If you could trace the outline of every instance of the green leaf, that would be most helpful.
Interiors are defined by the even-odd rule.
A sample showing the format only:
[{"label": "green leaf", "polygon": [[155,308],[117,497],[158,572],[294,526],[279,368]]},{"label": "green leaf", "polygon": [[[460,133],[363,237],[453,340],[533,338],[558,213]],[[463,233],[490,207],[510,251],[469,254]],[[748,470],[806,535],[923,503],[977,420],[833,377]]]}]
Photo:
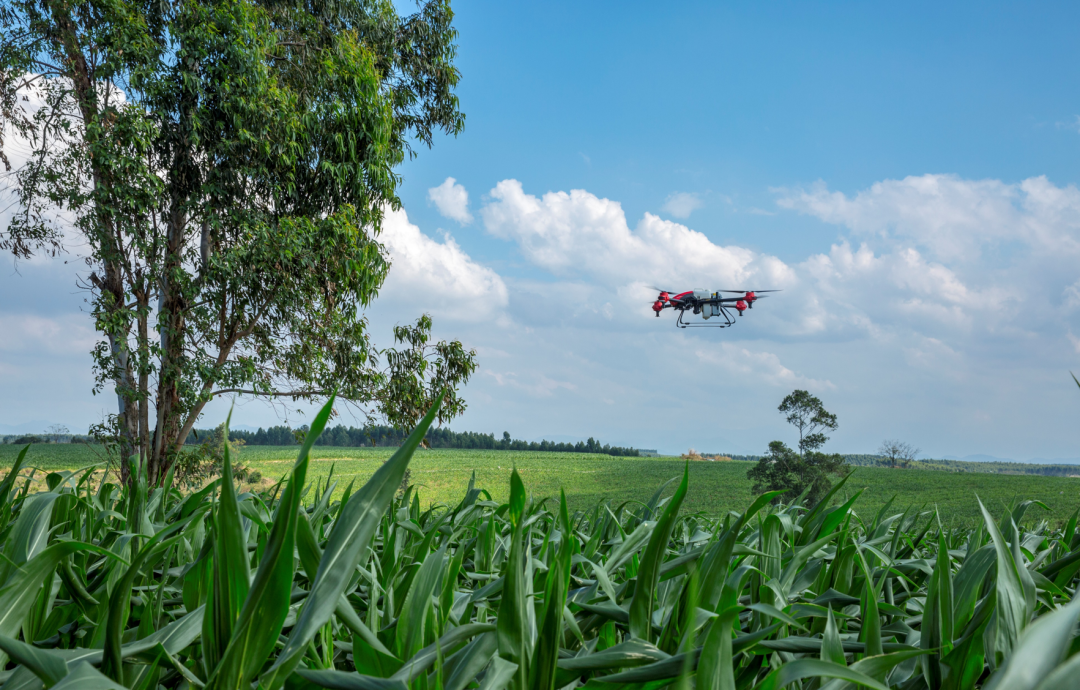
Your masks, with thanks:
[{"label": "green leaf", "polygon": [[423,562],[407,593],[396,627],[395,641],[395,650],[399,658],[406,659],[411,657],[424,646],[425,634],[427,630],[426,624],[432,604],[432,598],[440,583],[446,551],[446,544],[436,551],[428,555]]},{"label": "green leaf", "polygon": [[[0,506],[9,506],[11,499],[11,493],[20,472],[26,455],[30,447],[29,443],[21,449],[4,479],[0,484]],[[10,518],[10,511],[6,510],[0,511],[0,533],[5,529]],[[0,585],[4,582],[6,578],[0,575]]]},{"label": "green leaf", "polygon": [[817,659],[804,658],[785,663],[755,686],[755,690],[777,690],[784,687],[793,682],[807,678],[837,678],[851,681],[876,690],[890,690],[887,686],[871,677],[852,668]]},{"label": "green leaf", "polygon": [[518,665],[497,656],[493,658],[492,663],[483,681],[477,690],[504,690],[513,678],[517,675],[518,669]]},{"label": "green leaf", "polygon": [[328,690],[407,690],[407,686],[401,680],[385,679],[334,670],[316,670],[301,668],[295,672],[309,682]]},{"label": "green leaf", "polygon": [[826,626],[823,634],[820,658],[824,661],[829,661],[839,665],[847,666],[846,659],[831,606],[829,605]]},{"label": "green leaf", "polygon": [[67,676],[61,681],[53,686],[53,690],[128,690],[101,673],[86,662],[82,662],[75,665]]},{"label": "green leaf", "polygon": [[[929,653],[922,649],[900,651],[882,655],[867,657],[851,665],[851,669],[883,682],[888,672],[901,663],[907,660]],[[821,690],[855,690],[862,686],[843,679],[834,679],[821,686]]]},{"label": "green leaf", "polygon": [[0,634],[15,638],[19,631],[44,582],[51,577],[62,558],[79,551],[91,551],[114,559],[121,560],[116,555],[98,546],[74,541],[55,543],[31,559],[25,566],[14,573],[0,592]]},{"label": "green leaf", "polygon": [[411,658],[403,663],[402,667],[391,677],[411,682],[426,672],[435,662],[439,656],[450,652],[453,648],[471,638],[495,631],[495,626],[490,624],[471,623],[453,628],[434,643],[421,650]]},{"label": "green leaf", "polygon": [[559,523],[562,527],[560,545],[546,578],[542,621],[534,657],[530,666],[531,677],[530,690],[553,690],[556,686],[556,671],[563,628],[563,611],[571,573],[573,550],[573,535],[568,514],[565,492],[560,491],[560,502]]},{"label": "green leaf", "polygon": [[297,514],[300,509],[311,447],[322,432],[331,414],[335,397],[331,396],[314,420],[301,448],[289,481],[278,503],[270,533],[257,571],[225,653],[207,681],[207,687],[213,690],[249,690],[248,685],[268,659],[278,639],[289,610],[294,572],[293,561],[296,542]]},{"label": "green leaf", "polygon": [[637,581],[629,611],[629,628],[631,636],[647,640],[651,638],[652,620],[655,592],[674,523],[688,489],[689,461],[686,462],[683,478],[672,499],[665,508],[653,531],[642,557],[637,576]]},{"label": "green leaf", "polygon": [[595,653],[569,658],[559,659],[557,665],[561,669],[578,671],[582,672],[643,665],[670,658],[670,655],[664,652],[651,643],[638,639],[629,639],[614,646]]},{"label": "green leaf", "polygon": [[31,494],[24,502],[10,533],[4,540],[3,557],[0,561],[0,583],[6,583],[17,568],[23,565],[44,549],[48,540],[50,523],[55,502],[60,497],[56,492]]},{"label": "green leaf", "polygon": [[[1012,654],[1001,668],[991,678],[985,686],[985,690],[1034,690],[1068,655],[1077,621],[1080,616],[1080,597],[1069,603],[1066,607],[1040,617],[1027,628],[1017,641]],[[1073,677],[1073,688],[1077,682]]]},{"label": "green leaf", "polygon": [[[214,669],[220,660],[232,636],[233,629],[250,588],[250,567],[244,530],[242,525],[240,508],[235,489],[230,454],[229,442],[223,445],[223,462],[220,497],[214,512],[215,522],[213,556],[211,569],[210,590],[206,606],[202,647],[207,668]],[[227,440],[231,410],[223,429]]]},{"label": "green leaf", "polygon": [[735,690],[734,655],[732,640],[733,625],[743,607],[737,605],[726,609],[714,620],[705,638],[697,671],[697,681],[702,690]]},{"label": "green leaf", "polygon": [[194,514],[160,531],[145,544],[114,588],[109,601],[105,630],[102,667],[102,673],[119,683],[124,680],[123,671],[122,638],[128,619],[132,587],[144,563],[150,558],[180,539],[178,533],[198,515]]},{"label": "green leaf", "polygon": [[31,670],[44,684],[45,688],[50,688],[64,678],[69,672],[68,665],[62,657],[47,650],[39,649],[7,636],[0,634],[0,649],[7,653],[13,661]]},{"label": "green leaf", "polygon": [[524,526],[521,520],[525,502],[525,489],[516,468],[512,471],[509,513],[511,518],[512,530],[510,552],[505,564],[503,589],[497,619],[497,632],[499,653],[500,657],[513,663],[518,679],[518,690],[524,690],[528,677],[527,663],[531,655],[531,637],[527,629],[528,618],[525,574],[527,547],[524,543]]},{"label": "green leaf", "polygon": [[859,565],[865,580],[863,603],[861,610],[861,616],[862,628],[859,636],[866,646],[866,655],[871,656],[878,656],[883,654],[881,634],[881,624],[878,607],[878,599],[879,593],[871,571],[860,548],[856,544],[856,553]]},{"label": "green leaf", "polygon": [[524,512],[527,497],[524,486],[516,467],[512,471],[510,482],[510,496],[508,512],[512,524],[516,526],[520,523]]},{"label": "green leaf", "polygon": [[852,470],[838,482],[834,484],[821,500],[800,520],[803,530],[797,541],[801,545],[814,540],[817,536],[818,530],[814,529],[818,522],[824,520],[823,512],[827,507],[832,498],[846,483],[856,470]]},{"label": "green leaf", "polygon": [[339,606],[341,597],[362,557],[367,553],[380,520],[392,501],[412,457],[437,415],[443,399],[442,393],[400,448],[382,465],[362,488],[350,497],[340,510],[320,560],[309,595],[285,646],[261,681],[268,690],[276,690],[295,667],[318,630],[327,622]]},{"label": "green leaf", "polygon": [[1002,660],[1010,655],[1015,642],[1028,623],[1030,613],[1017,567],[1022,567],[1015,562],[1013,554],[992,517],[979,499],[979,504],[997,556],[997,573],[994,581],[996,601],[996,652]]},{"label": "green leaf", "polygon": [[444,690],[464,690],[491,661],[497,649],[498,643],[496,634],[489,632],[477,636],[462,652],[462,656],[457,662],[446,681]]},{"label": "green leaf", "polygon": [[1075,654],[1066,662],[1055,669],[1043,679],[1034,690],[1074,690],[1076,686],[1078,677],[1080,677],[1080,654]]},{"label": "green leaf", "polygon": [[818,532],[818,536],[827,535],[836,529],[846,518],[852,506],[861,495],[865,489],[860,489],[846,502],[840,507],[826,515]]}]

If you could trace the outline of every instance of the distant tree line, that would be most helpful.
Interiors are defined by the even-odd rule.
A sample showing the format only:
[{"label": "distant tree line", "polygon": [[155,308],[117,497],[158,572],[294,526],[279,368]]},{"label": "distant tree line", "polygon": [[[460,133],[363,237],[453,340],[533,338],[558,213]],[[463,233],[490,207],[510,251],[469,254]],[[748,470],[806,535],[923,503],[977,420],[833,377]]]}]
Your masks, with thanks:
[{"label": "distant tree line", "polygon": [[[546,441],[532,442],[511,438],[509,432],[503,432],[502,438],[497,438],[493,433],[457,432],[443,428],[429,429],[426,439],[430,448],[594,453],[625,457],[637,457],[641,454],[634,448],[606,445],[591,437],[587,440],[574,443]],[[359,428],[339,426],[326,429],[314,445],[320,446],[343,447],[396,447],[402,444],[409,432],[389,426],[374,425]],[[243,440],[246,446],[284,446],[297,444],[307,430],[306,426],[295,429],[282,425],[254,431],[230,430],[230,440]],[[187,441],[188,444],[198,444],[214,436],[214,430],[196,430]]]},{"label": "distant tree line", "polygon": [[5,444],[22,445],[34,443],[93,443],[94,439],[89,435],[70,434],[56,435],[45,433],[33,434],[5,435],[0,436],[0,444]]}]

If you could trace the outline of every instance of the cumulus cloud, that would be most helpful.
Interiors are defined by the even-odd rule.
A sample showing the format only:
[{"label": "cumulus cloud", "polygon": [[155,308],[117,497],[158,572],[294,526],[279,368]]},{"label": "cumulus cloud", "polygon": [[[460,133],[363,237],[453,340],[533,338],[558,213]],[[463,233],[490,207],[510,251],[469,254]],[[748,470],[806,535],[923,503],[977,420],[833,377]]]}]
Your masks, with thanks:
[{"label": "cumulus cloud", "polygon": [[403,303],[455,319],[467,321],[485,320],[497,317],[507,305],[508,293],[504,281],[494,270],[476,263],[448,234],[439,242],[423,234],[418,227],[410,222],[404,210],[387,212],[379,239],[389,252],[392,266],[380,299],[396,303]]},{"label": "cumulus cloud", "polygon": [[822,182],[807,189],[780,190],[779,205],[845,228],[852,234],[826,253],[809,257],[797,271],[813,280],[813,287],[822,298],[849,302],[880,328],[908,328],[944,339],[947,332],[982,338],[965,344],[949,343],[956,350],[997,348],[1001,353],[1025,339],[1033,343],[1061,342],[1065,329],[1075,324],[1075,312],[1080,300],[1080,191],[1073,185],[1057,186],[1041,175],[1012,184],[996,180],[966,180],[953,175],[926,175],[879,182],[852,195],[831,191]]},{"label": "cumulus cloud", "polygon": [[462,225],[468,224],[474,219],[468,210],[468,193],[464,186],[456,182],[455,178],[449,176],[441,185],[427,189],[429,202],[434,203],[441,215],[456,221]]},{"label": "cumulus cloud", "polygon": [[810,332],[842,330],[845,323],[865,333],[877,336],[883,327],[894,327],[900,323],[910,326],[929,319],[951,329],[968,329],[975,318],[985,319],[984,323],[997,322],[1011,313],[1007,310],[1016,307],[1016,295],[1007,287],[990,283],[975,287],[964,280],[953,268],[928,259],[911,246],[877,254],[864,242],[855,250],[848,241],[831,246],[829,253],[813,255],[796,267],[805,291],[800,298],[807,303],[805,313],[815,315],[804,330]]},{"label": "cumulus cloud", "polygon": [[526,193],[518,180],[501,181],[490,193],[491,201],[480,210],[486,229],[495,236],[514,241],[530,262],[559,276],[586,276],[610,287],[691,281],[696,285],[721,287],[718,283],[738,289],[751,281],[783,286],[792,283],[795,274],[779,259],[740,247],[716,245],[706,236],[683,225],[646,213],[635,229],[631,231],[619,202],[598,197],[584,190],[549,192],[540,197]]},{"label": "cumulus cloud", "polygon": [[940,259],[954,261],[975,261],[988,245],[1019,242],[1042,254],[1063,252],[1074,255],[1080,252],[1080,191],[1075,186],[1057,187],[1044,176],[1030,178],[1014,185],[997,180],[966,180],[954,175],[928,174],[878,182],[850,197],[841,192],[830,191],[823,181],[804,189],[777,189],[779,206],[816,217],[826,222],[844,226],[861,235],[875,235],[914,243],[929,250]]},{"label": "cumulus cloud", "polygon": [[489,233],[515,242],[527,261],[567,280],[559,283],[574,293],[565,294],[555,286],[529,287],[561,305],[559,313],[593,315],[614,297],[635,315],[649,316],[641,306],[652,284],[669,289],[784,289],[753,317],[771,333],[794,337],[828,333],[831,338],[883,337],[888,328],[929,318],[951,329],[969,328],[975,315],[996,314],[1010,300],[1008,290],[991,285],[972,285],[945,262],[933,260],[913,246],[892,246],[878,253],[865,240],[855,249],[847,240],[791,266],[775,257],[738,246],[721,246],[690,227],[646,213],[632,230],[619,203],[581,190],[530,195],[517,180],[504,180],[490,192],[490,202],[479,212]]},{"label": "cumulus cloud", "polygon": [[696,193],[677,192],[668,196],[664,204],[661,208],[666,212],[675,217],[681,219],[685,219],[689,217],[693,211],[700,208],[705,204]]}]

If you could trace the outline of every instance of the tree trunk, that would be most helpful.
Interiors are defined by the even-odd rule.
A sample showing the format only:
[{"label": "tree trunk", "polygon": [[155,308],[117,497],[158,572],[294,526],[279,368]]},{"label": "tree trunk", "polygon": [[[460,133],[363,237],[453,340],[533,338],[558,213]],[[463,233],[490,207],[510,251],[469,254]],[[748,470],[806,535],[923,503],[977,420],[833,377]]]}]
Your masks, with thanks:
[{"label": "tree trunk", "polygon": [[[150,436],[148,412],[149,404],[149,393],[148,389],[149,367],[147,361],[140,359],[139,366],[138,395],[139,425],[139,453],[140,465],[145,467],[150,456]],[[137,296],[138,310],[138,350],[141,358],[147,358],[149,351],[148,318],[148,297],[145,282],[141,282]]]},{"label": "tree trunk", "polygon": [[[117,415],[121,461],[121,478],[127,484],[129,470],[128,459],[137,450],[136,440],[138,436],[138,411],[132,397],[134,392],[127,341],[131,328],[130,320],[125,313],[125,294],[122,267],[122,250],[115,226],[102,200],[109,195],[111,187],[105,172],[92,156],[90,162],[97,235],[96,240],[103,264],[104,280],[98,287],[104,299],[105,318],[98,321],[98,328],[108,338],[111,355],[111,372],[118,403]],[[92,124],[101,125],[101,113],[98,108],[96,85],[88,63],[81,51],[77,33],[77,26],[70,16],[70,6],[61,2],[50,2],[49,7],[58,35],[66,52],[68,72],[84,124],[87,147],[93,152],[97,135]]]},{"label": "tree trunk", "polygon": [[148,462],[148,479],[150,487],[160,485],[180,448],[177,442],[180,430],[180,410],[179,369],[182,358],[185,332],[183,296],[179,285],[169,278],[181,270],[184,233],[187,221],[186,215],[180,210],[180,200],[174,196],[172,200],[172,212],[169,217],[167,244],[159,303],[159,328],[161,344],[161,358],[159,372],[159,382],[156,401],[158,413],[155,449]]}]

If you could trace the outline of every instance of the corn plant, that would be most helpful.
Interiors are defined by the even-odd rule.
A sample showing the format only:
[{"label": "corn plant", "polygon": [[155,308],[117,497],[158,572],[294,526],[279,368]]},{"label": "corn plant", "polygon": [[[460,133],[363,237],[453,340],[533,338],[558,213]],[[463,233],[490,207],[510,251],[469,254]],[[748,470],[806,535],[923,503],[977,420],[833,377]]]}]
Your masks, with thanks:
[{"label": "corn plant", "polygon": [[415,487],[399,490],[413,452],[437,413],[433,408],[398,451],[360,488],[343,477],[307,482],[308,452],[329,418],[329,404],[315,419],[290,473],[266,491],[240,493],[227,448],[221,477],[196,491],[147,486],[143,476],[122,488],[88,470],[46,474],[46,490],[33,491],[25,448],[0,486],[0,690],[157,690],[281,690],[551,690],[568,687],[839,690],[843,688],[1046,690],[1075,687],[1080,668],[1079,605],[1073,601],[1080,565],[1076,514],[1061,528],[1023,520],[1031,502],[1016,503],[972,530],[943,529],[934,511],[885,507],[873,516],[857,514],[857,496],[834,506],[845,480],[813,507],[797,496],[777,506],[775,492],[760,496],[744,509],[691,515],[681,511],[689,480],[686,472],[642,502],[606,503],[570,513],[564,496],[531,500],[519,474],[512,473],[508,503],[471,484],[459,503],[424,508]]}]

